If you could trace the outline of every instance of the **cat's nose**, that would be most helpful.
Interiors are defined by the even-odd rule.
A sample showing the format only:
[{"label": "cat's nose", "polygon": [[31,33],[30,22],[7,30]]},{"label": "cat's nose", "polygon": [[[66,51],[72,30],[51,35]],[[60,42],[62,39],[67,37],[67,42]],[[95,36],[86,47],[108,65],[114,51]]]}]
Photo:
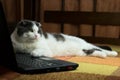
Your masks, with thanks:
[{"label": "cat's nose", "polygon": [[34,35],[35,37],[36,40],[38,37],[38,35]]}]

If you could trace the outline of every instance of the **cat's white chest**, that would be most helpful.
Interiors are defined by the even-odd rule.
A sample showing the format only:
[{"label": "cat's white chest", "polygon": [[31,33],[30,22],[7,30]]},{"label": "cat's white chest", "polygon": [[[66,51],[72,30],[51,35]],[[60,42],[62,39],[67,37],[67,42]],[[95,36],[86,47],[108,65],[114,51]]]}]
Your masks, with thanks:
[{"label": "cat's white chest", "polygon": [[20,43],[16,42],[15,44],[14,42],[14,48],[15,46],[16,50],[24,52],[29,52],[35,49],[36,47],[37,49],[37,44],[39,43]]}]

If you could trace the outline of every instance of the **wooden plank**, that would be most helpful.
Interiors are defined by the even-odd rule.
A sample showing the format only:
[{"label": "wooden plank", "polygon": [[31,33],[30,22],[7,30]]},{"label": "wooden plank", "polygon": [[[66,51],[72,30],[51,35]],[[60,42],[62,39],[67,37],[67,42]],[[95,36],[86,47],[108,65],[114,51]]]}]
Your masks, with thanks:
[{"label": "wooden plank", "polygon": [[22,10],[22,8],[21,5],[22,7],[21,1],[23,0],[16,0],[16,22],[20,21],[22,17],[22,12],[21,14]]},{"label": "wooden plank", "polygon": [[91,43],[98,43],[103,44],[107,44],[120,45],[120,39],[114,38],[109,38],[97,37],[92,37],[84,36],[80,36],[78,37],[82,38]]},{"label": "wooden plank", "polygon": [[82,36],[92,36],[92,32],[93,34],[92,29],[93,31],[92,25],[87,25],[83,24],[82,26],[81,24],[79,29],[80,31],[79,35]]},{"label": "wooden plank", "polygon": [[[80,11],[93,11],[93,0],[80,0],[80,5],[79,8],[80,6]],[[93,34],[92,30],[92,28],[93,30],[92,25],[88,25],[82,24],[84,25],[80,25],[79,30],[80,31],[79,35],[84,36],[92,36],[92,32]]]},{"label": "wooden plank", "polygon": [[15,0],[1,0],[3,4],[6,16],[8,22],[15,22],[17,19],[17,1]]},{"label": "wooden plank", "polygon": [[[98,0],[97,5],[97,11],[100,12],[120,12],[120,7],[119,3],[120,5],[120,0]],[[108,27],[104,26],[101,27],[99,26],[96,27],[96,36],[101,37],[108,37],[115,38],[119,38],[119,32],[120,34],[119,27],[115,26],[111,26],[109,25]],[[113,18],[111,18],[107,18],[111,20],[111,22],[115,22],[115,20],[117,24],[118,23],[120,22],[118,20],[120,19],[118,19],[114,15],[113,17]],[[117,19],[112,19],[114,18]],[[118,18],[120,17],[118,16],[118,17]]]},{"label": "wooden plank", "polygon": [[[78,0],[65,0],[64,10],[67,11],[78,11],[79,9],[79,5]],[[64,24],[64,32],[65,34],[74,35],[78,35],[78,31],[79,29],[78,25],[68,24]]]},{"label": "wooden plank", "polygon": [[63,11],[65,12],[61,11],[63,12],[59,11],[45,11],[45,13],[44,18],[45,22],[62,23],[66,23],[77,24],[89,24],[93,25],[91,24],[100,25],[120,25],[120,13],[104,12],[87,12],[73,11]]},{"label": "wooden plank", "polygon": [[[35,3],[32,3],[32,0],[24,0],[24,19],[27,19],[34,20],[33,11],[32,12],[33,8],[33,4]],[[26,4],[27,4],[27,5],[26,6]]]},{"label": "wooden plank", "polygon": [[24,0],[20,0],[20,15],[21,19],[24,19]]},{"label": "wooden plank", "polygon": [[40,7],[41,11],[41,15],[40,18],[41,16],[41,21],[44,31],[50,32],[54,32],[59,33],[61,31],[60,26],[61,28],[60,24],[50,23],[44,23],[44,18],[43,14],[44,16],[44,11],[49,10],[61,10],[61,0],[41,0],[41,9]]},{"label": "wooden plank", "polygon": [[104,37],[108,38],[106,37],[111,38],[119,38],[119,28],[120,26],[110,26],[112,25],[107,26],[97,25],[96,28],[96,37]]},{"label": "wooden plank", "polygon": [[42,5],[41,0],[35,0],[35,20],[40,22],[41,20],[41,3]]}]

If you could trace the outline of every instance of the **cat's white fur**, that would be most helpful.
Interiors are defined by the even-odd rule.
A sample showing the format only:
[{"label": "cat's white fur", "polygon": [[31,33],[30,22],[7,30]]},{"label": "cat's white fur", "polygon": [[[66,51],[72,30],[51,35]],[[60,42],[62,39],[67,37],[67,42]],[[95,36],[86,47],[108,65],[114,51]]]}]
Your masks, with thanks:
[{"label": "cat's white fur", "polygon": [[84,56],[88,55],[82,50],[84,49],[88,50],[94,48],[96,48],[101,50],[103,51],[95,51],[91,54],[89,55],[94,56],[102,57],[104,58],[108,56],[116,56],[119,54],[115,51],[111,51],[105,50],[95,46],[95,45],[89,43],[84,40],[85,39],[77,38],[78,37],[62,34],[61,35],[65,37],[65,41],[57,41],[51,34],[47,33],[48,34],[48,38],[47,39],[42,35],[44,34],[40,35],[38,32],[38,28],[36,24],[35,26],[34,22],[32,23],[34,24],[33,28],[34,31],[32,32],[24,33],[23,37],[19,37],[16,32],[17,32],[17,27],[14,31],[11,36],[11,37],[15,51],[20,51],[25,53],[29,53],[34,56],[44,56],[42,55],[51,57],[58,56]]}]

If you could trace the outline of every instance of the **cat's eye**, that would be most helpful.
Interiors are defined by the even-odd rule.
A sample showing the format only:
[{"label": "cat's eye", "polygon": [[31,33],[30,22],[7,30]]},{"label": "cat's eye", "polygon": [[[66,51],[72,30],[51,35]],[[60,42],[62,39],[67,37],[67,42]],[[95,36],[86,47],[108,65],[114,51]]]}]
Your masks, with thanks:
[{"label": "cat's eye", "polygon": [[35,31],[31,30],[29,31],[33,32]]},{"label": "cat's eye", "polygon": [[35,32],[35,30],[31,29],[30,28],[30,32]]},{"label": "cat's eye", "polygon": [[31,32],[36,32],[36,30],[34,29],[32,29]]}]

